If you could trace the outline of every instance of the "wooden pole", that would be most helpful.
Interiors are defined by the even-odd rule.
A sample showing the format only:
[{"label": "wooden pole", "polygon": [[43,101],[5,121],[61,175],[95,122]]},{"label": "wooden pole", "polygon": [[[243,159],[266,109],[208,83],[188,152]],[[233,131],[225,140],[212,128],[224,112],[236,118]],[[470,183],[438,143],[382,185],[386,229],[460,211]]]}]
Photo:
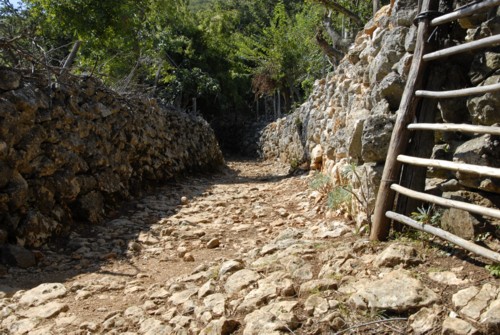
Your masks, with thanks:
[{"label": "wooden pole", "polygon": [[490,8],[496,6],[500,5],[500,0],[485,0],[480,3],[462,8],[448,14],[446,14],[432,20],[430,24],[432,27],[443,24],[462,18],[469,16],[481,10]]},{"label": "wooden pole", "polygon": [[408,130],[416,130],[449,131],[455,131],[459,132],[483,134],[500,135],[500,126],[484,126],[464,124],[443,124],[425,123],[420,124],[412,124],[408,125]]},{"label": "wooden pole", "polygon": [[500,210],[463,202],[454,200],[447,199],[432,195],[420,192],[418,192],[408,189],[396,184],[391,185],[391,189],[399,193],[410,197],[442,206],[446,207],[459,209],[484,216],[487,216],[495,218],[500,219]]},{"label": "wooden pole", "polygon": [[493,92],[500,91],[500,83],[489,85],[462,89],[457,90],[443,91],[434,91],[420,90],[416,91],[416,96],[426,98],[436,98],[440,99],[447,98],[452,98],[465,97],[473,95],[479,95]]},{"label": "wooden pole", "polygon": [[[401,170],[401,165],[396,158],[399,154],[403,154],[407,148],[411,132],[407,130],[407,126],[412,122],[415,116],[419,101],[414,92],[422,87],[422,83],[425,71],[425,64],[422,60],[423,55],[425,54],[428,46],[426,42],[429,34],[429,19],[423,19],[418,23],[417,37],[417,41],[413,57],[412,65],[409,73],[407,83],[403,95],[395,125],[393,131],[379,190],[377,197],[373,219],[373,224],[370,236],[370,240],[385,240],[388,236],[390,228],[390,221],[384,214],[394,206],[395,193],[390,188],[391,184],[398,181]],[[422,7],[422,11],[435,10],[438,4],[437,0],[423,0]]]},{"label": "wooden pole", "polygon": [[496,178],[500,178],[500,168],[496,168],[492,167],[475,165],[463,163],[440,160],[420,158],[416,157],[412,157],[404,155],[398,155],[398,161],[402,163],[416,165],[418,166],[431,167],[450,170],[462,173],[466,173]]},{"label": "wooden pole", "polygon": [[452,47],[444,49],[427,54],[423,57],[424,61],[429,61],[434,60],[440,58],[448,57],[456,54],[464,52],[468,52],[474,50],[487,47],[492,47],[500,45],[500,33],[499,35],[495,35],[484,38]]},{"label": "wooden pole", "polygon": [[390,211],[386,213],[389,218],[397,221],[412,227],[418,230],[431,234],[448,241],[463,248],[476,254],[486,258],[496,263],[500,263],[500,254],[497,253],[468,241],[441,229],[427,224],[423,224],[409,218],[403,215]]}]

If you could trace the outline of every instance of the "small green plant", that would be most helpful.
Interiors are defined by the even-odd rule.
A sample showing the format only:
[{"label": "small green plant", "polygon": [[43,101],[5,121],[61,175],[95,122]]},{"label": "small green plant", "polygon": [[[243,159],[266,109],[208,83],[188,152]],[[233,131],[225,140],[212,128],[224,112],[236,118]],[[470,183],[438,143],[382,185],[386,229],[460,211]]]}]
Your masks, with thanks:
[{"label": "small green plant", "polygon": [[290,161],[290,167],[292,171],[297,170],[301,163],[301,160],[297,158],[292,158]]},{"label": "small green plant", "polygon": [[347,206],[349,209],[351,206],[352,196],[352,192],[348,191],[347,186],[338,186],[328,193],[327,206],[332,209],[339,209],[343,206]]},{"label": "small green plant", "polygon": [[332,187],[332,185],[330,177],[322,173],[316,173],[311,181],[309,185],[310,188],[316,191],[318,191],[324,194],[328,194]]},{"label": "small green plant", "polygon": [[350,183],[343,185],[342,188],[351,195],[352,199],[357,203],[366,216],[367,224],[356,228],[359,233],[363,231],[369,232],[371,228],[371,219],[374,209],[372,202],[374,195],[374,186],[370,177],[370,174],[366,166],[358,167],[355,163],[351,163],[346,166],[342,172],[345,181],[350,181]]},{"label": "small green plant", "polygon": [[302,130],[303,125],[303,121],[297,116],[294,120],[294,123],[298,130]]},{"label": "small green plant", "polygon": [[422,207],[417,207],[417,211],[411,213],[411,218],[418,222],[423,224],[427,224],[436,226],[440,224],[442,213],[440,210],[436,209],[434,205],[431,205],[427,207],[421,206]]},{"label": "small green plant", "polygon": [[493,264],[491,265],[487,265],[485,266],[486,270],[488,270],[491,275],[495,277],[500,277],[500,264]]}]

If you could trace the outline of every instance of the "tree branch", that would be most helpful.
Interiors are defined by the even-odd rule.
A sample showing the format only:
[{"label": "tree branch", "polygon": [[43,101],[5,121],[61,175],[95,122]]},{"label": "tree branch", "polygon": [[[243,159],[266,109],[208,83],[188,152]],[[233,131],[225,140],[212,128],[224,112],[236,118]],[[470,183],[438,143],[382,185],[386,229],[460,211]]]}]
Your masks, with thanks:
[{"label": "tree branch", "polygon": [[323,5],[327,8],[334,10],[343,14],[350,18],[355,24],[361,27],[364,24],[362,20],[357,14],[334,1],[335,0],[311,0],[318,3],[320,3]]},{"label": "tree branch", "polygon": [[344,55],[345,54],[328,43],[328,41],[323,37],[321,29],[317,31],[315,38],[317,43],[322,50],[333,63],[336,64]]}]

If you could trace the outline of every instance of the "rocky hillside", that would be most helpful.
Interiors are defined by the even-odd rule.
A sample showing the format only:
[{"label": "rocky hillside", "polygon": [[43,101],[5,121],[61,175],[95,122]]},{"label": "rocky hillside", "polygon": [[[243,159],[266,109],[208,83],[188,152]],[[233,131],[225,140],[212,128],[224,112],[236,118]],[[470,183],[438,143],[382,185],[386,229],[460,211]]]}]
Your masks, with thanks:
[{"label": "rocky hillside", "polygon": [[[367,181],[360,183],[370,188],[359,191],[369,196],[366,206],[371,207],[376,194],[397,112],[410,66],[415,45],[416,28],[412,23],[416,10],[415,1],[396,1],[395,5],[382,8],[372,21],[358,35],[354,44],[335,70],[324,79],[317,81],[312,96],[292,114],[269,125],[263,132],[261,138],[262,157],[278,159],[295,167],[304,162],[330,176],[334,184],[357,183],[360,190],[358,177],[346,181],[344,170],[350,164],[357,165],[357,174]],[[431,68],[442,80],[438,90],[448,90],[500,82],[500,54],[497,49],[492,48],[463,54],[447,59]],[[500,141],[492,136],[473,136],[448,133],[435,135],[435,145],[432,157],[488,166],[500,166]],[[440,171],[431,171],[428,177],[438,178],[429,189],[437,195],[479,203],[492,207],[500,206],[500,182],[496,180],[463,174],[444,173]],[[497,92],[462,99],[438,101],[437,122],[470,123],[482,125],[492,125],[500,123],[500,96]],[[500,32],[500,16],[498,9],[460,21],[458,25],[437,31],[443,37],[442,46],[449,46],[496,34]],[[463,226],[455,227],[454,231],[468,238],[481,231],[480,225],[498,224],[492,221],[486,223],[464,212],[452,210],[445,218],[444,226],[454,222],[456,217],[468,218]],[[367,222],[367,212],[354,207],[352,210],[360,227]]]},{"label": "rocky hillside", "polygon": [[154,100],[125,98],[105,88],[93,78],[75,78],[60,84],[49,83],[44,75],[37,77],[25,75],[18,71],[2,68],[0,72],[0,246],[8,241],[31,247],[38,247],[55,235],[62,233],[75,221],[98,223],[102,221],[103,216],[125,199],[151,186],[165,181],[185,171],[213,169],[223,165],[223,158],[212,130],[203,119],[160,108]]}]

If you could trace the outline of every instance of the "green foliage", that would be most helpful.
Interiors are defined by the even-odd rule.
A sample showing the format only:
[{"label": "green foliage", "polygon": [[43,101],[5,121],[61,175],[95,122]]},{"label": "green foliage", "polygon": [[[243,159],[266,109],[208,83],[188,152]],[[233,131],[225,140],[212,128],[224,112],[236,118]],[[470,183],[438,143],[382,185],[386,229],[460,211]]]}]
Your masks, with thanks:
[{"label": "green foliage", "polygon": [[[315,40],[316,31],[323,18],[325,7],[311,1],[295,0],[282,1],[268,0],[108,0],[104,1],[86,0],[25,0],[26,7],[16,12],[6,5],[9,1],[0,2],[0,30],[3,37],[23,36],[15,43],[27,54],[38,53],[36,59],[54,66],[61,66],[76,40],[82,43],[72,71],[97,76],[120,91],[132,91],[155,97],[183,109],[189,109],[194,97],[207,120],[236,112],[248,113],[255,97],[280,95],[285,111],[301,103],[309,93],[315,80],[331,69]],[[2,49],[0,61],[3,65],[27,67],[32,64]],[[365,19],[365,2],[339,1],[346,7],[360,11],[359,15]],[[334,15],[333,19],[341,22],[341,15]]]},{"label": "green foliage", "polygon": [[489,272],[492,276],[496,277],[500,277],[500,264],[494,264],[490,265],[486,265],[485,267]]},{"label": "green foliage", "polygon": [[347,187],[341,187],[337,186],[339,187],[335,187],[332,191],[328,193],[327,206],[332,209],[340,209],[345,206],[345,207],[350,208],[351,206],[352,196],[352,192],[348,191]]},{"label": "green foliage", "polygon": [[322,173],[317,172],[314,176],[312,180],[310,181],[309,186],[312,190],[318,191],[326,193],[332,188],[331,181],[330,177]]},{"label": "green foliage", "polygon": [[422,206],[417,208],[417,211],[411,213],[411,218],[420,223],[424,224],[428,224],[432,225],[437,226],[439,225],[441,220],[442,212],[441,210],[436,209],[434,205],[431,205],[427,207]]}]

